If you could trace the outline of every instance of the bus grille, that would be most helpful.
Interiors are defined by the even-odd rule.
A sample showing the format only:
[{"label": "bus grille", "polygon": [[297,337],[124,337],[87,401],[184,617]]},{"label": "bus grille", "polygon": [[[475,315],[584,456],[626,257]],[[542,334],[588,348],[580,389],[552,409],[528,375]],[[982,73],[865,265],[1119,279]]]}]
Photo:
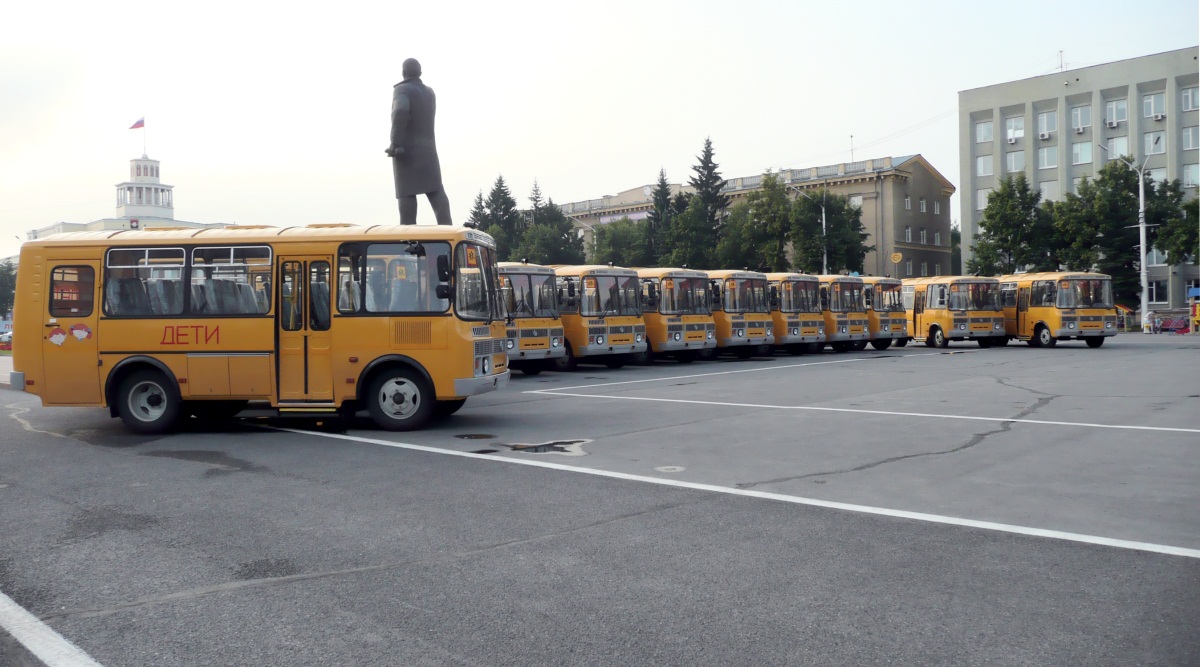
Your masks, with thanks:
[{"label": "bus grille", "polygon": [[521,338],[534,338],[545,337],[549,335],[549,331],[546,329],[525,329],[520,332]]},{"label": "bus grille", "polygon": [[668,333],[682,332],[684,329],[684,325],[668,325],[667,330]]},{"label": "bus grille", "polygon": [[553,337],[557,337],[561,338],[564,334],[563,329],[561,328],[550,329],[550,335]]},{"label": "bus grille", "polygon": [[432,335],[430,321],[402,319],[395,322],[394,341],[395,345],[427,345],[431,343]]},{"label": "bus grille", "polygon": [[479,340],[474,342],[475,356],[484,356],[498,354],[502,354],[506,352],[506,347],[504,339],[494,339],[490,340]]}]

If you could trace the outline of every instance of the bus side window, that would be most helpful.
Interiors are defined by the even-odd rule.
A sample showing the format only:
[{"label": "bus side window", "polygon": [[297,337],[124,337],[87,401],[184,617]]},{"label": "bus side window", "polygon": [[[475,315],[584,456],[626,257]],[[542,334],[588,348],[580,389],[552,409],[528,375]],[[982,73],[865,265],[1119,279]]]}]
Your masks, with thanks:
[{"label": "bus side window", "polygon": [[829,303],[828,290],[827,286],[820,286],[820,302],[822,310],[829,310]]}]

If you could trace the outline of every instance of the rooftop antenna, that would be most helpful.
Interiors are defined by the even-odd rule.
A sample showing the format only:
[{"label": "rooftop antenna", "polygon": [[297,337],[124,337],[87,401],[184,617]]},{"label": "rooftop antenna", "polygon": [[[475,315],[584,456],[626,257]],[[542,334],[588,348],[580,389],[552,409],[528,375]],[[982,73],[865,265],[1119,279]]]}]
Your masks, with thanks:
[{"label": "rooftop antenna", "polygon": [[854,162],[854,153],[853,136],[851,133],[850,138],[850,150],[851,162]]}]

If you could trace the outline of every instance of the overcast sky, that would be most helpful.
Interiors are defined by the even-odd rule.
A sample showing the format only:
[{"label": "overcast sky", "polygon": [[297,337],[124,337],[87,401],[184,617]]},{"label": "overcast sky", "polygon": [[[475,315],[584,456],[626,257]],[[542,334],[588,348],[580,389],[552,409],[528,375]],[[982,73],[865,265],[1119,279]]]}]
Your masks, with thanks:
[{"label": "overcast sky", "polygon": [[[1193,46],[1200,42],[1197,0],[944,2],[859,0],[854,2],[507,2],[503,3],[425,2],[317,3],[325,12],[260,2],[8,2],[0,22],[0,257],[15,254],[27,231],[62,221],[86,222],[115,215],[114,185],[128,177],[129,160],[143,154],[143,131],[126,129],[144,115],[146,152],[161,163],[162,182],[175,186],[175,217],[180,220],[285,226],[332,222],[387,224],[398,222],[387,147],[391,91],[406,57],[417,57],[438,97],[437,136],[444,183],[456,223],[465,220],[474,197],[502,174],[522,207],[536,178],[544,195],[564,204],[654,183],[662,167],[671,182],[685,182],[707,136],[726,178],[851,160],[851,134],[856,159],[920,153],[957,186],[957,91],[1055,72],[1061,59],[1068,69]],[[417,221],[432,225],[432,211],[421,197]]]}]

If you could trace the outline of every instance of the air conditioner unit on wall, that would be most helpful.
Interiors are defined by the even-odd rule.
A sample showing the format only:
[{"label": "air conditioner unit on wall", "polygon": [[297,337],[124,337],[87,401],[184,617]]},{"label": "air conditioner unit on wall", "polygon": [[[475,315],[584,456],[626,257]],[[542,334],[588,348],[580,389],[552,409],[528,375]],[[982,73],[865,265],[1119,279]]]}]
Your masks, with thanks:
[{"label": "air conditioner unit on wall", "polygon": [[1114,128],[1118,127],[1119,123],[1118,121],[1110,120],[1106,123],[1108,128]]},{"label": "air conditioner unit on wall", "polygon": [[1076,134],[1083,134],[1085,129],[1084,127],[1075,127],[1074,130]]},{"label": "air conditioner unit on wall", "polygon": [[1010,144],[1015,144],[1016,142],[1016,138],[1014,137],[1011,137],[1007,138],[1007,143]]},{"label": "air conditioner unit on wall", "polygon": [[1165,119],[1166,115],[1165,113],[1157,113],[1153,115],[1153,119],[1156,121],[1161,121]]},{"label": "air conditioner unit on wall", "polygon": [[1040,139],[1045,140],[1049,140],[1051,137],[1051,133],[1047,132],[1043,132],[1039,134]]}]

